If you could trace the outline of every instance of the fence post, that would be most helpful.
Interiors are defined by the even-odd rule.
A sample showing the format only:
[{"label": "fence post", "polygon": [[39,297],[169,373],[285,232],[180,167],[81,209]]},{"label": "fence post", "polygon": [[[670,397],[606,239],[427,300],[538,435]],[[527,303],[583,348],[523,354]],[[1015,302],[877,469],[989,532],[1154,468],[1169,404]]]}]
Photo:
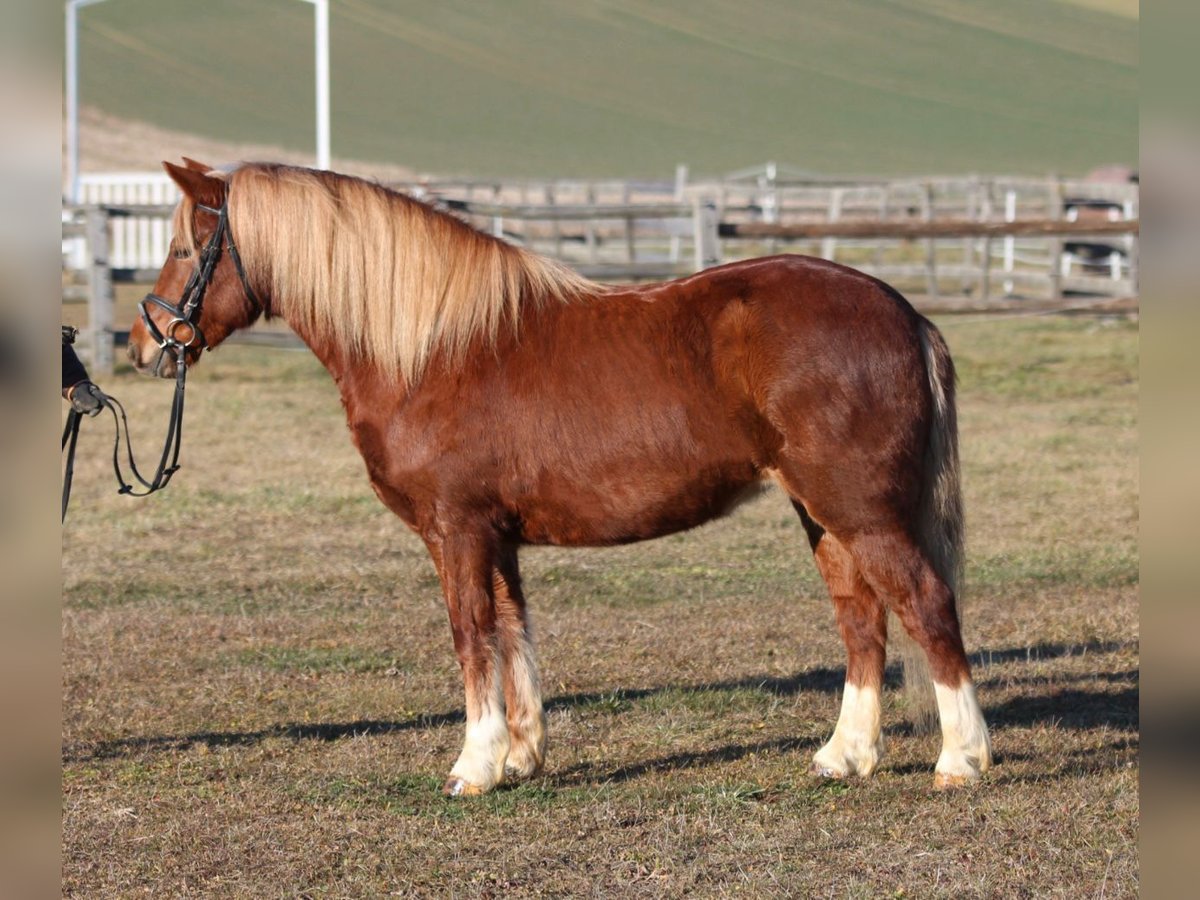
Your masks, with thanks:
[{"label": "fence post", "polygon": [[[985,237],[982,242],[982,255],[980,275],[979,290],[981,300],[986,303],[990,297],[991,282],[990,273],[992,254],[992,241],[990,237]],[[986,222],[991,221],[993,215],[992,184],[989,180],[984,183],[980,209],[980,220]]]},{"label": "fence post", "polygon": [[[834,223],[840,221],[844,190],[838,187],[831,189],[827,213],[827,222]],[[837,248],[837,239],[833,237],[827,237],[822,241],[820,253],[821,257],[831,261],[835,259]]]},{"label": "fence post", "polygon": [[[926,238],[925,243],[925,258],[927,293],[930,298],[936,300],[938,296],[938,287],[936,263],[936,244],[934,238]],[[922,204],[922,220],[931,221],[934,217],[934,190],[932,182],[926,182],[923,187]]]},{"label": "fence post", "polygon": [[721,263],[721,258],[718,229],[718,219],[716,207],[712,202],[697,197],[693,201],[693,231],[695,262],[695,270],[699,271]]},{"label": "fence post", "polygon": [[[551,220],[551,233],[553,238],[554,254],[555,258],[562,259],[563,255],[563,236],[559,219],[556,217]],[[547,205],[552,207],[556,205],[556,192],[553,184],[547,183],[544,187],[544,200]]]},{"label": "fence post", "polygon": [[[1130,282],[1132,294],[1139,295],[1138,273],[1139,265],[1138,259],[1140,235],[1128,234],[1125,239],[1125,246],[1128,269],[1128,275]],[[1128,219],[1135,218],[1139,214],[1133,200],[1128,199],[1123,202],[1123,218]]]},{"label": "fence post", "polygon": [[990,270],[992,250],[992,242],[990,237],[985,237],[983,241],[983,257],[981,262],[980,283],[980,301],[986,303],[990,298],[991,283],[990,280]]},{"label": "fence post", "polygon": [[[880,197],[878,215],[879,221],[886,221],[889,216],[889,199],[891,188],[890,182],[883,185],[880,190]],[[886,241],[880,241],[876,246],[874,252],[874,264],[877,269],[882,268],[885,262],[885,253]]]},{"label": "fence post", "polygon": [[[965,238],[962,243],[963,266],[960,281],[960,293],[967,294],[972,287],[972,271],[974,267],[977,242],[971,238]],[[979,182],[975,176],[971,176],[968,180],[966,187],[965,206],[965,218],[972,221],[980,221],[981,207],[979,201]]]},{"label": "fence post", "polygon": [[1139,295],[1140,291],[1139,286],[1139,268],[1140,234],[1136,236],[1130,234],[1127,246],[1128,276],[1131,288],[1131,293],[1135,296]]},{"label": "fence post", "polygon": [[[636,260],[636,254],[634,220],[634,216],[626,216],[624,219],[624,230],[627,260],[632,265]],[[622,203],[627,207],[631,205],[631,196],[629,182],[624,182],[622,186]]]},{"label": "fence post", "polygon": [[[1003,252],[1003,272],[1010,274],[1015,271],[1015,239],[1012,235],[1004,237]],[[1009,187],[1005,195],[1005,222],[1015,221],[1017,215],[1017,196],[1015,188]],[[1015,279],[1007,278],[1004,282],[1004,292],[1006,296],[1011,296],[1015,289]]]},{"label": "fence post", "polygon": [[[596,219],[588,219],[585,229],[585,242],[588,249],[588,258],[590,263],[594,264],[598,263],[598,248]],[[596,194],[595,185],[589,181],[586,192],[586,204],[593,208],[596,204]]]},{"label": "fence post", "polygon": [[[1062,297],[1063,257],[1064,242],[1061,235],[1056,235],[1051,239],[1049,249],[1050,259],[1049,287],[1051,300],[1057,300]],[[1058,220],[1063,219],[1064,205],[1063,185],[1061,179],[1055,176],[1050,186],[1048,218]]]},{"label": "fence post", "polygon": [[[676,203],[682,203],[684,198],[688,179],[688,165],[679,163],[676,167],[674,190],[673,196]],[[671,263],[678,263],[681,255],[681,242],[679,234],[675,234],[670,237],[669,250],[669,259]]]},{"label": "fence post", "polygon": [[86,211],[87,242],[89,258],[88,324],[87,329],[90,356],[89,363],[92,373],[99,375],[112,375],[114,359],[112,327],[113,315],[113,292],[108,243],[108,217],[104,208],[92,207]]}]

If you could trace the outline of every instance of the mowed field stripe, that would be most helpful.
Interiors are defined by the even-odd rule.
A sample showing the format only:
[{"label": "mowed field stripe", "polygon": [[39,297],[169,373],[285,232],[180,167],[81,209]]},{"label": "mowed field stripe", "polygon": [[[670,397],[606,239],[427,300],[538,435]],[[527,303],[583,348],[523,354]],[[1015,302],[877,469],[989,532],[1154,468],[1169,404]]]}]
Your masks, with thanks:
[{"label": "mowed field stripe", "polygon": [[[636,16],[652,26],[672,30],[695,40],[764,62],[801,71],[821,79],[831,79],[893,97],[935,104],[973,114],[983,113],[1008,118],[1016,121],[1060,126],[1064,124],[1060,115],[1038,115],[1027,102],[999,103],[965,92],[953,93],[938,87],[954,87],[953,83],[919,82],[912,78],[893,80],[873,75],[871,69],[852,58],[832,56],[821,64],[811,63],[803,53],[782,53],[771,50],[762,42],[747,43],[734,38],[728,21],[708,21],[690,11],[680,11],[674,15],[665,9],[625,3],[629,15]],[[1074,130],[1115,137],[1123,135],[1122,129],[1080,120],[1071,124]],[[1005,37],[1028,40],[1013,29],[992,28],[990,24],[987,29]],[[969,18],[939,15],[945,22],[975,26]],[[836,22],[826,21],[824,27],[832,31],[839,27]],[[891,27],[880,28],[881,33],[896,35]],[[841,26],[847,37],[855,32],[851,27]],[[1090,58],[1110,61],[1097,54]],[[893,36],[892,42],[898,44],[902,38]],[[886,24],[903,26],[903,22],[890,22]],[[1046,43],[1058,49],[1067,49],[1056,44]],[[797,15],[808,14],[796,10]]]},{"label": "mowed field stripe", "polygon": [[[1097,165],[1138,160],[1137,21],[1058,2],[1015,1],[996,11],[981,2],[888,3],[870,0],[802,4],[601,0],[568,5],[521,0],[500,4],[458,3],[390,5],[374,0],[347,0],[334,5],[331,18],[334,153],[343,158],[377,160],[439,174],[563,176],[667,176],[680,161],[707,175],[772,158],[824,173],[895,175],[964,172],[1080,174]],[[81,18],[82,101],[116,117],[238,142],[306,150],[313,146],[312,17],[300,4],[271,0],[251,5],[215,0],[203,6],[126,0],[90,7]]]}]

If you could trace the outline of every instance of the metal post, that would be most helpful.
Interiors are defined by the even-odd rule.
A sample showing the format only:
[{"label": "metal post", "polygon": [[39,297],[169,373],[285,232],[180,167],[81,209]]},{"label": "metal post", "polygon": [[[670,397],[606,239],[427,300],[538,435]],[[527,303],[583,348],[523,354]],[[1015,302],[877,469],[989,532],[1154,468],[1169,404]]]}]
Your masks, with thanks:
[{"label": "metal post", "polygon": [[80,178],[78,120],[78,42],[77,15],[80,8],[104,1],[102,0],[67,0],[65,7],[66,16],[65,53],[66,70],[65,74],[66,86],[66,126],[68,199],[73,203],[80,203]]},{"label": "metal post", "polygon": [[[105,0],[67,0],[65,5],[66,17],[65,52],[67,173],[68,197],[71,203],[80,203],[79,173],[78,98],[78,43],[77,14],[79,9]],[[316,104],[316,164],[319,169],[329,169],[331,162],[330,70],[329,51],[329,21],[328,0],[303,0],[314,5],[315,33]]]},{"label": "metal post", "polygon": [[68,198],[71,203],[79,203],[78,176],[79,163],[78,154],[78,100],[77,96],[78,84],[77,61],[77,12],[75,3],[69,1],[66,5],[66,74],[66,119],[67,167]]},{"label": "metal post", "polygon": [[315,15],[316,105],[317,149],[317,169],[329,169],[331,164],[329,65],[329,27],[328,0],[313,0]]}]

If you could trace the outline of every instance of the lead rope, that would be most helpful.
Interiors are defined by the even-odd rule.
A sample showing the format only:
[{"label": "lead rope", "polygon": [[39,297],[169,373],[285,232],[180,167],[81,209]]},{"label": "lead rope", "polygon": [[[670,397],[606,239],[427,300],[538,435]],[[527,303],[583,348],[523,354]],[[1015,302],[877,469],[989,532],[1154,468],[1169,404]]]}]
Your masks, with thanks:
[{"label": "lead rope", "polygon": [[[142,475],[135,462],[126,412],[123,406],[116,398],[106,395],[102,403],[113,416],[115,432],[112,461],[119,494],[137,497],[144,497],[165,488],[178,468],[182,442],[186,374],[185,347],[181,346],[177,351],[175,388],[164,446],[154,474],[148,479]],[[62,437],[62,448],[66,455],[63,479],[62,504],[62,521],[65,522],[73,478],[75,455],[79,432],[83,416],[73,408],[69,413]],[[145,489],[138,491],[134,483],[126,479],[121,460],[123,442],[127,466],[131,476]]]},{"label": "lead rope", "polygon": [[69,501],[73,477],[75,453],[82,415],[73,408],[69,412],[62,436],[62,447],[66,454],[66,461],[63,478],[62,499],[62,518],[64,523]]},{"label": "lead rope", "polygon": [[[179,459],[182,443],[186,372],[187,368],[185,360],[186,346],[181,346],[177,349],[175,389],[169,419],[168,429],[160,459],[154,474],[148,481],[139,471],[134,458],[126,413],[122,405],[115,398],[107,397],[105,404],[113,415],[116,426],[113,453],[113,466],[118,485],[118,493],[136,497],[143,497],[165,488],[179,467]],[[120,463],[122,432],[124,433],[125,453],[130,473],[146,490],[137,491],[134,484],[126,480]]]}]

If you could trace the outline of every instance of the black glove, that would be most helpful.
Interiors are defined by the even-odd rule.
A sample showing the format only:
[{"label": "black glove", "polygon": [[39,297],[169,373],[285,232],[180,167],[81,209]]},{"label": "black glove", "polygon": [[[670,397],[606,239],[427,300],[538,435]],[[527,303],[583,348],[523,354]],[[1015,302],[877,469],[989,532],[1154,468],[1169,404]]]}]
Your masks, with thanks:
[{"label": "black glove", "polygon": [[80,413],[95,417],[104,407],[105,395],[95,384],[85,379],[73,386],[69,392],[69,399],[74,410]]}]

